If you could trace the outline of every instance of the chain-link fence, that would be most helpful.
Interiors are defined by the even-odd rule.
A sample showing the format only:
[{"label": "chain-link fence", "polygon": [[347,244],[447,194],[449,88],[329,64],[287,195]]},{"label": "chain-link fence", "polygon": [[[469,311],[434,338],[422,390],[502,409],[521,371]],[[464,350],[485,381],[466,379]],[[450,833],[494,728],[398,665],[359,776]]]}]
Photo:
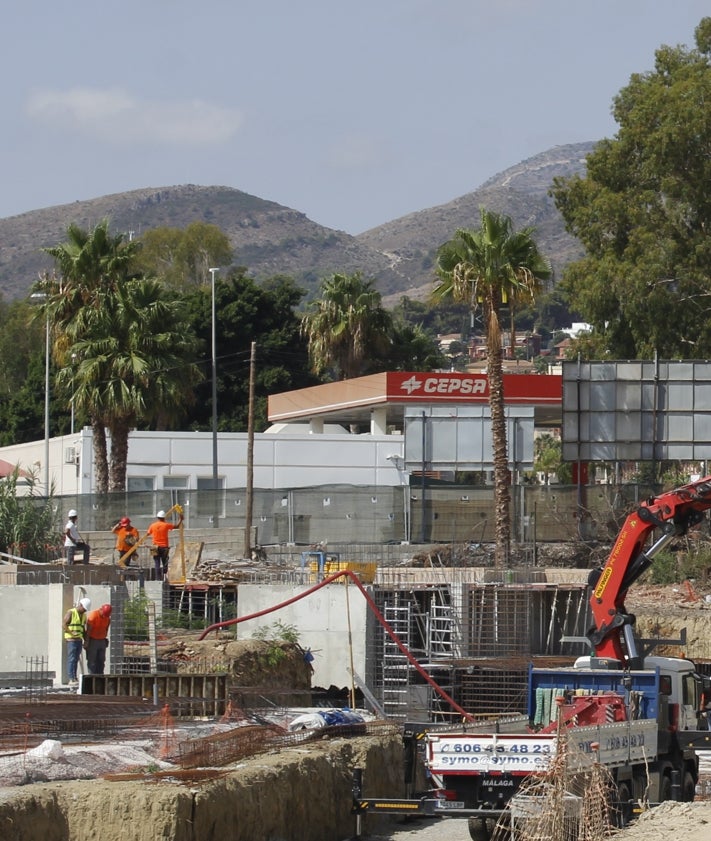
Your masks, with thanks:
[{"label": "chain-link fence", "polygon": [[[486,543],[494,540],[494,495],[492,486],[403,486],[397,487],[340,485],[286,490],[254,489],[252,496],[252,524],[262,545],[313,545],[317,544]],[[636,485],[553,486],[515,486],[511,488],[512,540],[522,543],[581,540],[585,542],[611,542],[628,511],[651,491]],[[115,494],[99,497],[90,495],[61,497],[55,499],[58,541],[69,509],[74,507],[79,513],[80,531],[107,531],[122,517],[128,515],[142,533],[160,508],[167,511],[175,504],[183,506],[186,528],[245,527],[248,498],[244,488],[215,491],[161,491]]]}]

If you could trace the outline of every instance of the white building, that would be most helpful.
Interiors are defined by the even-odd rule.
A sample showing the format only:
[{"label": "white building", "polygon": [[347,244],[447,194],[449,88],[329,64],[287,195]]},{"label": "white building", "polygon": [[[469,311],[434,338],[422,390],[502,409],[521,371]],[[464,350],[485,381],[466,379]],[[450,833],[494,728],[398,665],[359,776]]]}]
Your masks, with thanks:
[{"label": "white building", "polygon": [[[294,488],[333,484],[396,486],[406,483],[402,472],[403,435],[331,433],[311,434],[301,428],[295,432],[263,433],[254,435],[253,484],[254,488]],[[199,490],[212,488],[212,434],[208,432],[134,432],[130,433],[126,491]],[[57,496],[88,495],[96,492],[91,427],[86,427],[78,433],[49,439],[49,482]],[[246,487],[248,437],[246,433],[219,433],[218,438],[218,483],[221,488]],[[41,493],[45,479],[45,445],[43,440],[0,448],[0,458],[36,475]]]},{"label": "white building", "polygon": [[[342,484],[361,486],[397,487],[409,484],[409,471],[490,468],[491,454],[488,408],[488,379],[484,373],[384,373],[278,394],[269,398],[270,431],[254,435],[252,486],[256,489],[287,489]],[[198,491],[213,489],[213,437],[211,432],[164,432],[134,431],[129,437],[126,491]],[[0,458],[36,475],[41,491],[47,477],[57,496],[82,496],[96,493],[91,427],[85,427],[76,434],[0,448]],[[561,378],[527,374],[505,375],[507,410],[509,416],[512,466],[522,468],[532,459],[533,426],[559,426],[561,409]],[[217,481],[220,489],[247,487],[247,433],[218,433]],[[428,434],[427,452],[422,452],[422,431],[425,415]],[[413,429],[408,453],[405,440],[408,421]]]}]

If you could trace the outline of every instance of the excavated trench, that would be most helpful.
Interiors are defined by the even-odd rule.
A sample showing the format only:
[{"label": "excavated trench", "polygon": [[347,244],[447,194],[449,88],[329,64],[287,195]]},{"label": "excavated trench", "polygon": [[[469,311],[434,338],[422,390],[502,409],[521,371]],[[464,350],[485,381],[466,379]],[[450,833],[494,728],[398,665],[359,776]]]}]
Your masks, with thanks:
[{"label": "excavated trench", "polygon": [[[351,813],[353,769],[363,768],[365,796],[402,796],[402,743],[398,728],[358,727],[299,734],[265,726],[248,727],[248,720],[179,720],[163,714],[169,706],[179,708],[178,700],[166,698],[164,707],[157,710],[149,699],[68,694],[44,698],[30,704],[18,697],[0,702],[0,840],[5,841],[269,841],[329,841],[353,835],[355,820]],[[298,646],[286,645],[277,669],[265,666],[269,642],[259,641],[197,643],[193,635],[170,642],[176,658],[187,663],[218,657],[237,685],[258,685],[263,695],[310,687],[310,671]]]},{"label": "excavated trench", "polygon": [[329,841],[354,834],[354,818],[350,814],[353,768],[364,768],[364,796],[402,796],[402,744],[398,733],[308,743],[272,754],[263,755],[223,770],[218,778],[198,771],[173,776],[147,774],[141,780],[121,781],[100,780],[35,783],[19,787],[0,789],[0,837],[9,841],[151,841]]}]

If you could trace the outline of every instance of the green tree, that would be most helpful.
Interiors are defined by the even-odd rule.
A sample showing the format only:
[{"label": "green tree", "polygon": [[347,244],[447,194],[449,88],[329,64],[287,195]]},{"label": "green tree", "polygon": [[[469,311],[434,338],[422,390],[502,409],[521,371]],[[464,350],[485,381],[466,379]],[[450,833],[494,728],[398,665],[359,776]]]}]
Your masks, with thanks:
[{"label": "green tree", "polygon": [[453,238],[438,248],[437,271],[440,280],[433,293],[436,300],[450,297],[460,301],[477,302],[482,307],[487,340],[487,365],[493,448],[495,511],[495,562],[497,566],[506,565],[510,554],[510,480],[508,464],[500,317],[502,299],[515,295],[519,301],[534,297],[540,283],[551,275],[550,264],[540,253],[534,241],[531,227],[515,232],[510,218],[481,208],[481,227],[475,231],[459,229]]},{"label": "green tree", "polygon": [[[258,283],[245,275],[242,268],[231,269],[225,278],[217,275],[215,284],[218,427],[220,431],[246,431],[248,423],[249,395],[249,366],[251,342],[256,342],[254,419],[256,432],[267,427],[267,401],[269,394],[312,385],[318,381],[309,372],[306,342],[300,331],[300,320],[295,311],[305,293],[291,278],[280,276]],[[196,390],[196,401],[190,409],[187,422],[191,429],[210,429],[212,409],[210,373],[208,367],[210,356],[212,324],[211,315],[211,289],[204,287],[188,290],[185,297],[191,323],[199,341],[200,355],[205,361],[205,380]]]},{"label": "green tree", "polygon": [[382,370],[397,371],[410,371],[423,372],[445,367],[447,362],[439,347],[439,343],[422,326],[417,324],[412,325],[403,323],[394,318],[392,326],[391,340],[387,356],[381,360]]},{"label": "green tree", "polygon": [[374,287],[372,281],[364,279],[357,273],[352,275],[335,274],[322,282],[320,291],[321,297],[311,303],[310,310],[302,319],[302,331],[307,338],[312,370],[320,376],[329,371],[339,379],[348,379],[368,373],[370,359],[385,357],[389,348],[392,323],[390,314],[382,307],[381,295]]},{"label": "green tree", "polygon": [[[127,277],[138,250],[138,243],[126,241],[123,234],[112,235],[109,230],[109,221],[106,217],[90,230],[85,230],[73,222],[67,227],[65,242],[44,249],[55,261],[55,275],[46,275],[36,287],[38,293],[46,296],[41,311],[42,316],[48,317],[53,337],[53,351],[56,362],[61,366],[66,364],[72,352],[69,327],[85,308],[99,309],[106,295],[111,293]],[[105,493],[109,486],[109,469],[104,418],[98,412],[88,411],[92,430],[93,453],[98,493]]]},{"label": "green tree", "polygon": [[429,335],[433,337],[448,335],[452,333],[461,333],[464,337],[472,331],[474,321],[471,306],[469,301],[462,303],[458,301],[439,301],[436,305],[431,301],[417,301],[404,295],[392,310],[393,321],[420,327]]},{"label": "green tree", "polygon": [[42,438],[44,426],[45,324],[43,319],[33,319],[34,309],[27,301],[20,300],[5,304],[0,297],[0,358],[4,361],[0,369],[0,446],[22,443]]},{"label": "green tree", "polygon": [[[55,259],[57,275],[44,278],[37,288],[46,296],[41,314],[48,316],[53,338],[53,356],[60,369],[56,380],[57,390],[73,400],[77,411],[86,413],[92,427],[97,493],[124,490],[129,429],[140,419],[150,421],[166,417],[188,402],[200,373],[194,366],[192,336],[176,302],[158,282],[131,276],[140,244],[126,241],[123,234],[111,235],[106,218],[88,232],[73,223],[68,227],[66,241],[45,250]],[[111,435],[111,462],[107,452],[107,429]],[[72,353],[79,364],[67,366]]]},{"label": "green tree", "polygon": [[148,276],[158,277],[171,286],[178,288],[200,287],[210,281],[209,268],[230,266],[233,258],[233,250],[227,235],[216,225],[197,221],[191,223],[184,229],[165,227],[160,227],[149,230],[141,238],[142,247],[136,259],[136,268]]},{"label": "green tree", "polygon": [[32,353],[40,347],[44,353],[44,324],[32,320],[32,307],[24,299],[5,304],[0,295],[0,357],[3,363],[0,367],[0,396],[4,399],[10,398],[22,385],[26,379]]},{"label": "green tree", "polygon": [[536,438],[534,442],[534,469],[544,474],[544,484],[548,485],[550,474],[557,473],[561,465],[562,459],[562,445],[560,440],[548,433],[544,433]]},{"label": "green tree", "polygon": [[562,281],[572,306],[591,324],[614,358],[650,358],[656,353],[665,358],[706,358],[711,352],[711,196],[707,187],[711,180],[711,18],[704,18],[696,29],[696,49],[663,46],[656,51],[654,70],[632,76],[629,83],[615,98],[613,112],[620,129],[613,140],[603,140],[588,158],[585,178],[557,179],[551,192],[569,230],[583,243],[586,255],[567,267]]},{"label": "green tree", "polygon": [[111,447],[107,488],[109,492],[125,490],[129,431],[140,423],[165,425],[182,415],[193,398],[195,384],[200,380],[200,372],[194,362],[195,340],[182,311],[182,304],[157,280],[132,278],[96,294],[94,306],[83,307],[65,327],[65,334],[80,361],[76,369],[64,368],[57,375],[58,387],[72,390],[76,408],[94,418],[110,433]]}]

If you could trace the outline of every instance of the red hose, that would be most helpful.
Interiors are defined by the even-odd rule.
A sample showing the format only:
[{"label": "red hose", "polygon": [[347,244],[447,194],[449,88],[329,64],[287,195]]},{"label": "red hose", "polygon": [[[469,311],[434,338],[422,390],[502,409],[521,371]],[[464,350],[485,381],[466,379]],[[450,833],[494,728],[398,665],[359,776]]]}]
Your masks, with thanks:
[{"label": "red hose", "polygon": [[466,720],[470,721],[474,720],[473,716],[460,707],[430,676],[422,667],[401,641],[385,618],[384,618],[371,597],[367,592],[354,572],[350,570],[341,570],[327,577],[322,581],[290,599],[251,614],[214,624],[205,629],[197,639],[202,640],[212,631],[265,615],[287,606],[313,593],[341,577],[347,576],[352,580],[365,599],[368,606],[374,614],[378,621],[410,663],[430,686],[457,712]]}]

